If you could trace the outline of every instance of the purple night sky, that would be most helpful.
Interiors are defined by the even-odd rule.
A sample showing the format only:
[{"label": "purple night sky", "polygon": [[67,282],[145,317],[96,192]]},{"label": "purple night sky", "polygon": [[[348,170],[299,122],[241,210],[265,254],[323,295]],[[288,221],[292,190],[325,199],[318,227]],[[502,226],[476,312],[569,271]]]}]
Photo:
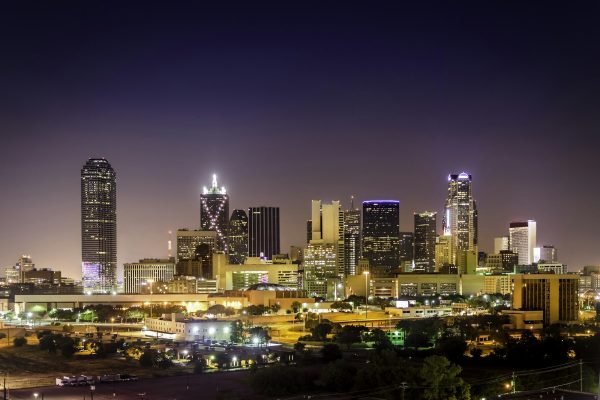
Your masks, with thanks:
[{"label": "purple night sky", "polygon": [[426,6],[340,2],[326,6],[318,2],[240,3],[217,9],[145,2],[136,4],[93,2],[6,2],[0,11],[0,114],[1,146],[0,267],[14,264],[20,254],[32,254],[35,264],[63,269],[68,276],[80,278],[80,168],[89,157],[106,157],[118,173],[118,265],[144,257],[166,256],[167,230],[199,225],[199,193],[214,171],[231,195],[230,209],[261,205],[281,206],[283,252],[292,244],[303,245],[311,199],[341,199],[347,207],[352,193],[358,199],[389,198],[401,200],[401,230],[412,230],[412,212],[443,209],[448,173],[466,171],[473,175],[474,195],[479,204],[480,250],[493,251],[493,237],[507,234],[510,220],[532,218],[538,220],[538,244],[554,244],[571,270],[600,262],[598,158],[600,117],[600,4],[591,2],[569,3],[553,9],[546,3],[512,2],[430,3]]}]

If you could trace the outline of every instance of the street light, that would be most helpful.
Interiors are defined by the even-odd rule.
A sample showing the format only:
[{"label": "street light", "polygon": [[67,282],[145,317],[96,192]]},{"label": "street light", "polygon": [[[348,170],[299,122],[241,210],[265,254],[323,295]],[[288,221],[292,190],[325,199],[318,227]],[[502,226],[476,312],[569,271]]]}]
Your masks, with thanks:
[{"label": "street light", "polygon": [[369,292],[368,283],[369,283],[368,279],[369,275],[369,271],[363,271],[363,273],[365,277],[365,320],[367,319],[368,313],[368,298]]}]

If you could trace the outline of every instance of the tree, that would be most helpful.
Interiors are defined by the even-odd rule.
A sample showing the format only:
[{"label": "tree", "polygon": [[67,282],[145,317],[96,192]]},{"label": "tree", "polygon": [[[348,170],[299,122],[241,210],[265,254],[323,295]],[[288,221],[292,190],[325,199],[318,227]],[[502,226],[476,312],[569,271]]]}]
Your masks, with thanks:
[{"label": "tree", "polygon": [[56,341],[55,339],[56,335],[49,333],[45,335],[44,335],[39,338],[39,346],[40,350],[45,350],[49,352],[50,353],[55,353],[57,349]]},{"label": "tree", "polygon": [[302,306],[301,302],[295,301],[291,303],[291,307],[294,313],[298,313],[300,310]]},{"label": "tree", "polygon": [[236,343],[243,343],[245,339],[245,332],[244,328],[243,323],[240,319],[235,321],[231,322],[230,329],[231,333],[230,338],[231,342]]},{"label": "tree", "polygon": [[218,304],[216,304],[211,306],[207,309],[207,313],[209,314],[218,315],[224,315],[226,312],[226,308],[224,305]]},{"label": "tree", "polygon": [[332,325],[328,323],[320,323],[314,327],[311,332],[313,336],[316,340],[325,341],[327,340],[327,336],[332,330]]},{"label": "tree", "polygon": [[300,342],[296,342],[294,345],[294,350],[299,353],[300,353],[304,350],[306,345],[305,344]]},{"label": "tree", "polygon": [[248,332],[251,337],[253,342],[256,340],[259,344],[266,343],[268,343],[271,339],[271,338],[268,333],[267,329],[264,328],[259,326],[249,328]]},{"label": "tree", "polygon": [[342,358],[342,353],[338,345],[330,343],[326,344],[325,344],[321,350],[321,354],[324,362],[327,363],[337,360]]},{"label": "tree", "polygon": [[336,301],[331,304],[330,309],[342,311],[352,311],[352,306],[351,304],[347,302]]},{"label": "tree", "polygon": [[58,345],[59,347],[62,355],[66,358],[71,358],[76,352],[76,344],[74,340],[72,338],[68,337],[63,337],[59,340]]},{"label": "tree", "polygon": [[366,304],[365,303],[365,296],[350,295],[346,300],[343,301],[351,303],[355,306],[362,305]]},{"label": "tree", "polygon": [[349,350],[353,343],[361,343],[361,336],[363,332],[367,330],[367,328],[361,325],[357,326],[351,325],[346,325],[341,328],[340,332],[335,336],[335,341],[346,346]]},{"label": "tree", "polygon": [[16,337],[13,339],[13,343],[15,347],[21,347],[27,344],[27,339],[24,337]]},{"label": "tree", "polygon": [[469,385],[464,382],[459,376],[461,369],[459,366],[450,363],[449,360],[441,356],[430,356],[425,359],[421,368],[420,373],[422,384],[425,388],[423,391],[423,399],[428,400],[467,400],[470,398],[469,391]]},{"label": "tree", "polygon": [[411,347],[416,350],[420,347],[429,347],[430,343],[428,338],[425,334],[418,332],[410,333],[406,338],[404,344],[405,347]]},{"label": "tree", "polygon": [[320,383],[328,389],[337,392],[349,391],[353,387],[355,376],[357,371],[354,365],[348,363],[341,360],[337,360],[334,362],[330,363],[323,369],[320,380]]},{"label": "tree", "polygon": [[281,306],[280,305],[275,303],[276,304],[271,305],[270,308],[271,312],[275,314],[277,314],[281,308]]},{"label": "tree", "polygon": [[392,348],[392,344],[390,340],[385,331],[377,328],[372,330],[368,334],[368,340],[374,343],[374,347],[379,351]]},{"label": "tree", "polygon": [[456,362],[463,358],[464,354],[467,350],[467,344],[465,340],[461,337],[457,336],[449,336],[441,339],[438,343],[438,348],[441,353],[451,361]]}]

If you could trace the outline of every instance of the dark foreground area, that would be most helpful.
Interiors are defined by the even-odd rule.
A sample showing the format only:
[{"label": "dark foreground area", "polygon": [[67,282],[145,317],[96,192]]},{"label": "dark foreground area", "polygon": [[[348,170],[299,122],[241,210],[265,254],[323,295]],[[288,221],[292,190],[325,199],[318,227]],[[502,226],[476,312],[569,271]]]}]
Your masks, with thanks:
[{"label": "dark foreground area", "polygon": [[[246,383],[248,371],[216,373],[201,375],[195,375],[146,379],[135,382],[127,382],[115,384],[97,384],[93,393],[93,400],[106,400],[110,399],[127,400],[174,400],[197,399],[251,399],[256,400],[264,398],[254,394]],[[35,393],[39,394],[37,399],[50,400],[73,400],[92,399],[92,394],[89,386],[79,387],[61,387],[52,386],[28,389],[10,390],[10,400],[30,400],[35,399]]]}]

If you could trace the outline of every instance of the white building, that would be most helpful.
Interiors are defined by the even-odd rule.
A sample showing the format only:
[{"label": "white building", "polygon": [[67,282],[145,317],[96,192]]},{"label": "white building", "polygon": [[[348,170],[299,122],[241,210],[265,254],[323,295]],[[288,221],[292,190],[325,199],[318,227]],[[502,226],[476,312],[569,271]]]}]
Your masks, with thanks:
[{"label": "white building", "polygon": [[175,274],[175,264],[173,259],[166,260],[152,259],[143,259],[136,263],[124,263],[124,293],[141,293],[144,285],[151,285],[155,282],[162,281],[168,281],[172,280]]},{"label": "white building", "polygon": [[534,263],[534,249],[536,246],[536,221],[532,220],[529,220],[525,222],[511,222],[509,227],[510,245],[510,249],[518,254],[518,265],[530,265]]},{"label": "white building", "polygon": [[566,265],[559,263],[539,263],[538,266],[538,271],[541,272],[559,274],[566,274],[567,270]]},{"label": "white building", "polygon": [[483,289],[482,293],[487,294],[494,294],[499,293],[504,295],[512,293],[512,286],[511,277],[508,275],[485,275],[484,278],[484,282]]},{"label": "white building", "polygon": [[212,341],[230,341],[231,330],[230,329],[231,321],[223,321],[185,318],[183,314],[173,313],[171,314],[164,314],[159,318],[146,318],[145,323],[145,334],[148,336],[169,339],[176,341],[186,341],[190,342],[195,341],[205,342]]},{"label": "white building", "polygon": [[509,250],[510,248],[510,244],[509,237],[507,236],[501,236],[503,237],[498,237],[494,238],[494,253],[499,255],[501,250]]}]

